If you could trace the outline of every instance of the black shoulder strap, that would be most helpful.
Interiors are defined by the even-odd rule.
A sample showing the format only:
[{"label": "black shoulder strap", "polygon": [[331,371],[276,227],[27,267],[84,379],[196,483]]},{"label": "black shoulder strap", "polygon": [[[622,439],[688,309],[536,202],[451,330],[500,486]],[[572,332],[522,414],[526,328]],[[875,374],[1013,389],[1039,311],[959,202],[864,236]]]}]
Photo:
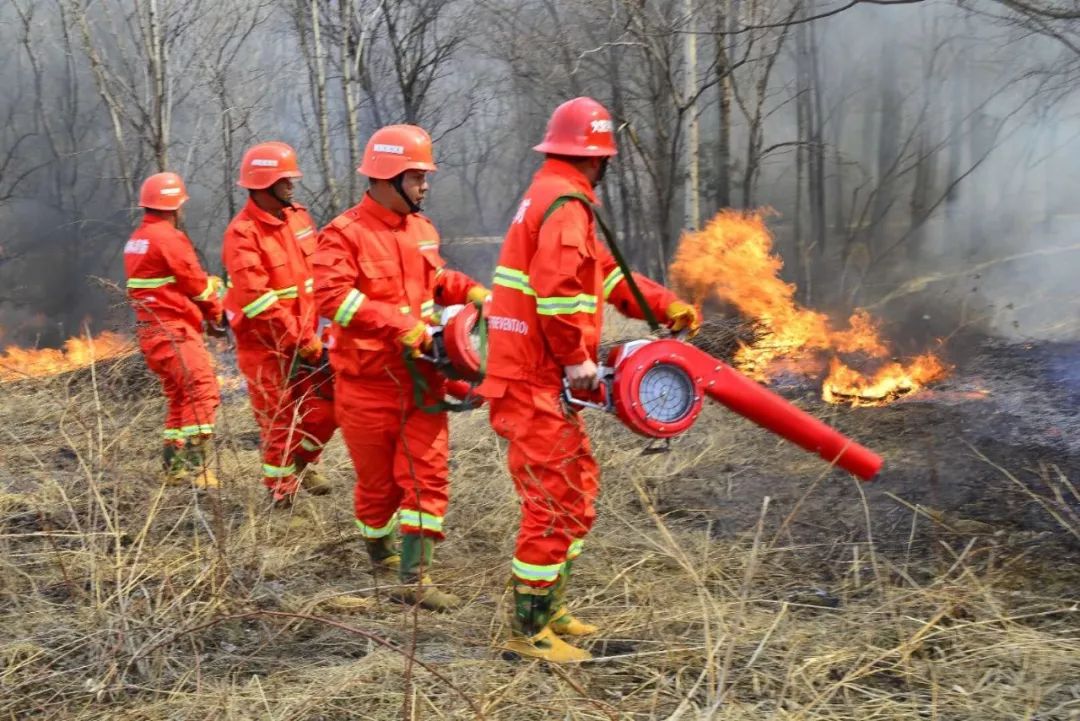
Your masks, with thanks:
[{"label": "black shoulder strap", "polygon": [[567,193],[556,198],[544,213],[541,225],[558,209],[571,200],[581,201],[591,212],[605,239],[606,243],[623,275],[642,313],[643,317],[654,332],[660,329],[660,325],[651,309],[647,303],[623,255],[618,247],[615,234],[597,208],[584,193]]}]

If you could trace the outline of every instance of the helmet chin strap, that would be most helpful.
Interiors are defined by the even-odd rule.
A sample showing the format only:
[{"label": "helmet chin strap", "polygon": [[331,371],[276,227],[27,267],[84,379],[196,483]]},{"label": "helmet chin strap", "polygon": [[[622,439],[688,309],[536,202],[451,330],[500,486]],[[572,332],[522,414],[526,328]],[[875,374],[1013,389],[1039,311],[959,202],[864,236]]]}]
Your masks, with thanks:
[{"label": "helmet chin strap", "polygon": [[608,168],[609,162],[609,157],[603,157],[601,162],[595,183],[592,185],[597,186],[601,183],[605,176]]},{"label": "helmet chin strap", "polygon": [[422,206],[413,201],[406,193],[403,186],[404,172],[392,179],[391,183],[392,185],[399,195],[405,202],[409,208],[411,213],[417,213],[422,210]]}]

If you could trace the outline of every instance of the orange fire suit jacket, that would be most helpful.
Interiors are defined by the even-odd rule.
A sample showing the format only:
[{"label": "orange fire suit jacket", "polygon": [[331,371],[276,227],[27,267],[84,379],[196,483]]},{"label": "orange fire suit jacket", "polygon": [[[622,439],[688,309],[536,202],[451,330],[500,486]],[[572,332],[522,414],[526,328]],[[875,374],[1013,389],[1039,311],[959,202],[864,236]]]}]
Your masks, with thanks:
[{"label": "orange fire suit jacket", "polygon": [[[588,179],[569,163],[549,157],[535,175],[506,234],[494,276],[492,299],[486,312],[488,332],[487,379],[478,392],[491,397],[499,397],[506,380],[521,380],[545,387],[561,387],[564,367],[596,359],[602,330],[603,302],[613,303],[622,314],[635,318],[643,317],[617,263],[597,237],[591,210],[581,200],[568,200],[544,218],[559,197],[569,193],[583,194],[595,203],[595,196]],[[677,298],[671,291],[635,272],[634,277],[654,315],[664,319],[667,307]]]},{"label": "orange fire suit jacket", "polygon": [[340,215],[322,230],[314,260],[318,312],[333,321],[331,340],[331,363],[336,373],[389,380],[388,372],[400,381],[407,378],[400,337],[421,321],[433,323],[436,304],[444,306],[467,302],[468,290],[479,284],[464,274],[447,268],[439,252],[439,236],[433,224],[420,213],[400,215],[381,205],[366,194],[360,202]]},{"label": "orange fire suit jacket", "polygon": [[310,261],[316,246],[316,227],[306,209],[298,203],[284,210],[284,218],[280,219],[260,208],[251,199],[230,223],[225,232],[223,248],[223,262],[230,281],[223,306],[239,342],[257,344],[287,355],[314,341],[317,323],[313,299],[313,276]]},{"label": "orange fire suit jacket", "polygon": [[200,332],[203,317],[215,322],[221,321],[222,308],[218,295],[217,279],[211,279],[201,266],[189,238],[165,219],[147,213],[143,221],[127,242],[124,249],[124,260],[127,279],[127,291],[135,311],[138,322],[153,325],[180,322]]}]

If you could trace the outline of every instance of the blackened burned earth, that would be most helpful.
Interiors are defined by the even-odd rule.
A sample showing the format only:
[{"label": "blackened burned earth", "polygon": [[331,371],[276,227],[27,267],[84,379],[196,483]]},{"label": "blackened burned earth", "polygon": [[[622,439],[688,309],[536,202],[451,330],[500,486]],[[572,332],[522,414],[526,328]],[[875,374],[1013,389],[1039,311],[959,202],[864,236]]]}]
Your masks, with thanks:
[{"label": "blackened burned earth", "polygon": [[[885,457],[885,469],[874,482],[857,489],[855,480],[838,470],[829,471],[819,460],[716,407],[705,413],[713,419],[702,428],[726,421],[735,441],[724,465],[716,465],[717,454],[702,454],[710,460],[654,482],[659,511],[693,524],[707,525],[714,537],[734,536],[752,531],[760,514],[764,495],[771,498],[765,521],[766,537],[781,546],[804,546],[803,560],[819,559],[805,571],[813,581],[827,585],[851,569],[854,547],[872,540],[875,551],[900,561],[938,553],[946,563],[974,538],[975,548],[995,549],[986,555],[1017,564],[1017,581],[1057,584],[1066,596],[1080,588],[1080,540],[1074,536],[1080,505],[1080,353],[1079,343],[1015,343],[978,337],[965,344],[969,350],[950,377],[926,391],[884,407],[855,409],[824,404],[815,385],[800,383],[779,389],[787,398]],[[709,434],[695,429],[678,444],[684,452],[709,443]],[[1046,562],[1053,570],[1048,574],[1028,564]]]}]

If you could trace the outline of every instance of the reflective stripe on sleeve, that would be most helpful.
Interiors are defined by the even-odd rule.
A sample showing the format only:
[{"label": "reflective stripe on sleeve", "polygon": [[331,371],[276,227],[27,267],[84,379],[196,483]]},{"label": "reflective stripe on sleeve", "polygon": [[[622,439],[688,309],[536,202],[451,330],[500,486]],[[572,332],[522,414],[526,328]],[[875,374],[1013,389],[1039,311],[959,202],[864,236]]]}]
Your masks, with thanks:
[{"label": "reflective stripe on sleeve", "polygon": [[348,326],[357,311],[367,297],[357,289],[353,288],[349,292],[344,300],[335,313],[333,321],[343,327]]},{"label": "reflective stripe on sleeve", "polygon": [[624,279],[624,275],[621,269],[616,267],[612,272],[608,274],[603,283],[603,296],[606,301],[611,293],[618,284],[618,283]]},{"label": "reflective stripe on sleeve", "polygon": [[197,296],[194,296],[194,300],[198,302],[202,302],[210,299],[216,290],[216,284],[212,278],[209,277],[205,290]]},{"label": "reflective stripe on sleeve", "polygon": [[552,316],[557,315],[566,315],[578,313],[595,313],[597,309],[597,296],[583,294],[571,297],[551,297],[537,298],[537,314]]},{"label": "reflective stripe on sleeve", "polygon": [[242,308],[242,311],[247,318],[253,318],[265,311],[275,303],[277,302],[278,298],[274,291],[268,291],[258,298]]},{"label": "reflective stripe on sleeve", "polygon": [[168,276],[156,278],[129,278],[127,281],[127,288],[132,289],[153,289],[161,287],[168,284],[176,282],[175,276]]},{"label": "reflective stripe on sleeve", "polygon": [[526,295],[535,297],[536,293],[531,287],[529,283],[529,276],[523,272],[503,266],[497,266],[493,278],[493,284],[522,292]]}]

